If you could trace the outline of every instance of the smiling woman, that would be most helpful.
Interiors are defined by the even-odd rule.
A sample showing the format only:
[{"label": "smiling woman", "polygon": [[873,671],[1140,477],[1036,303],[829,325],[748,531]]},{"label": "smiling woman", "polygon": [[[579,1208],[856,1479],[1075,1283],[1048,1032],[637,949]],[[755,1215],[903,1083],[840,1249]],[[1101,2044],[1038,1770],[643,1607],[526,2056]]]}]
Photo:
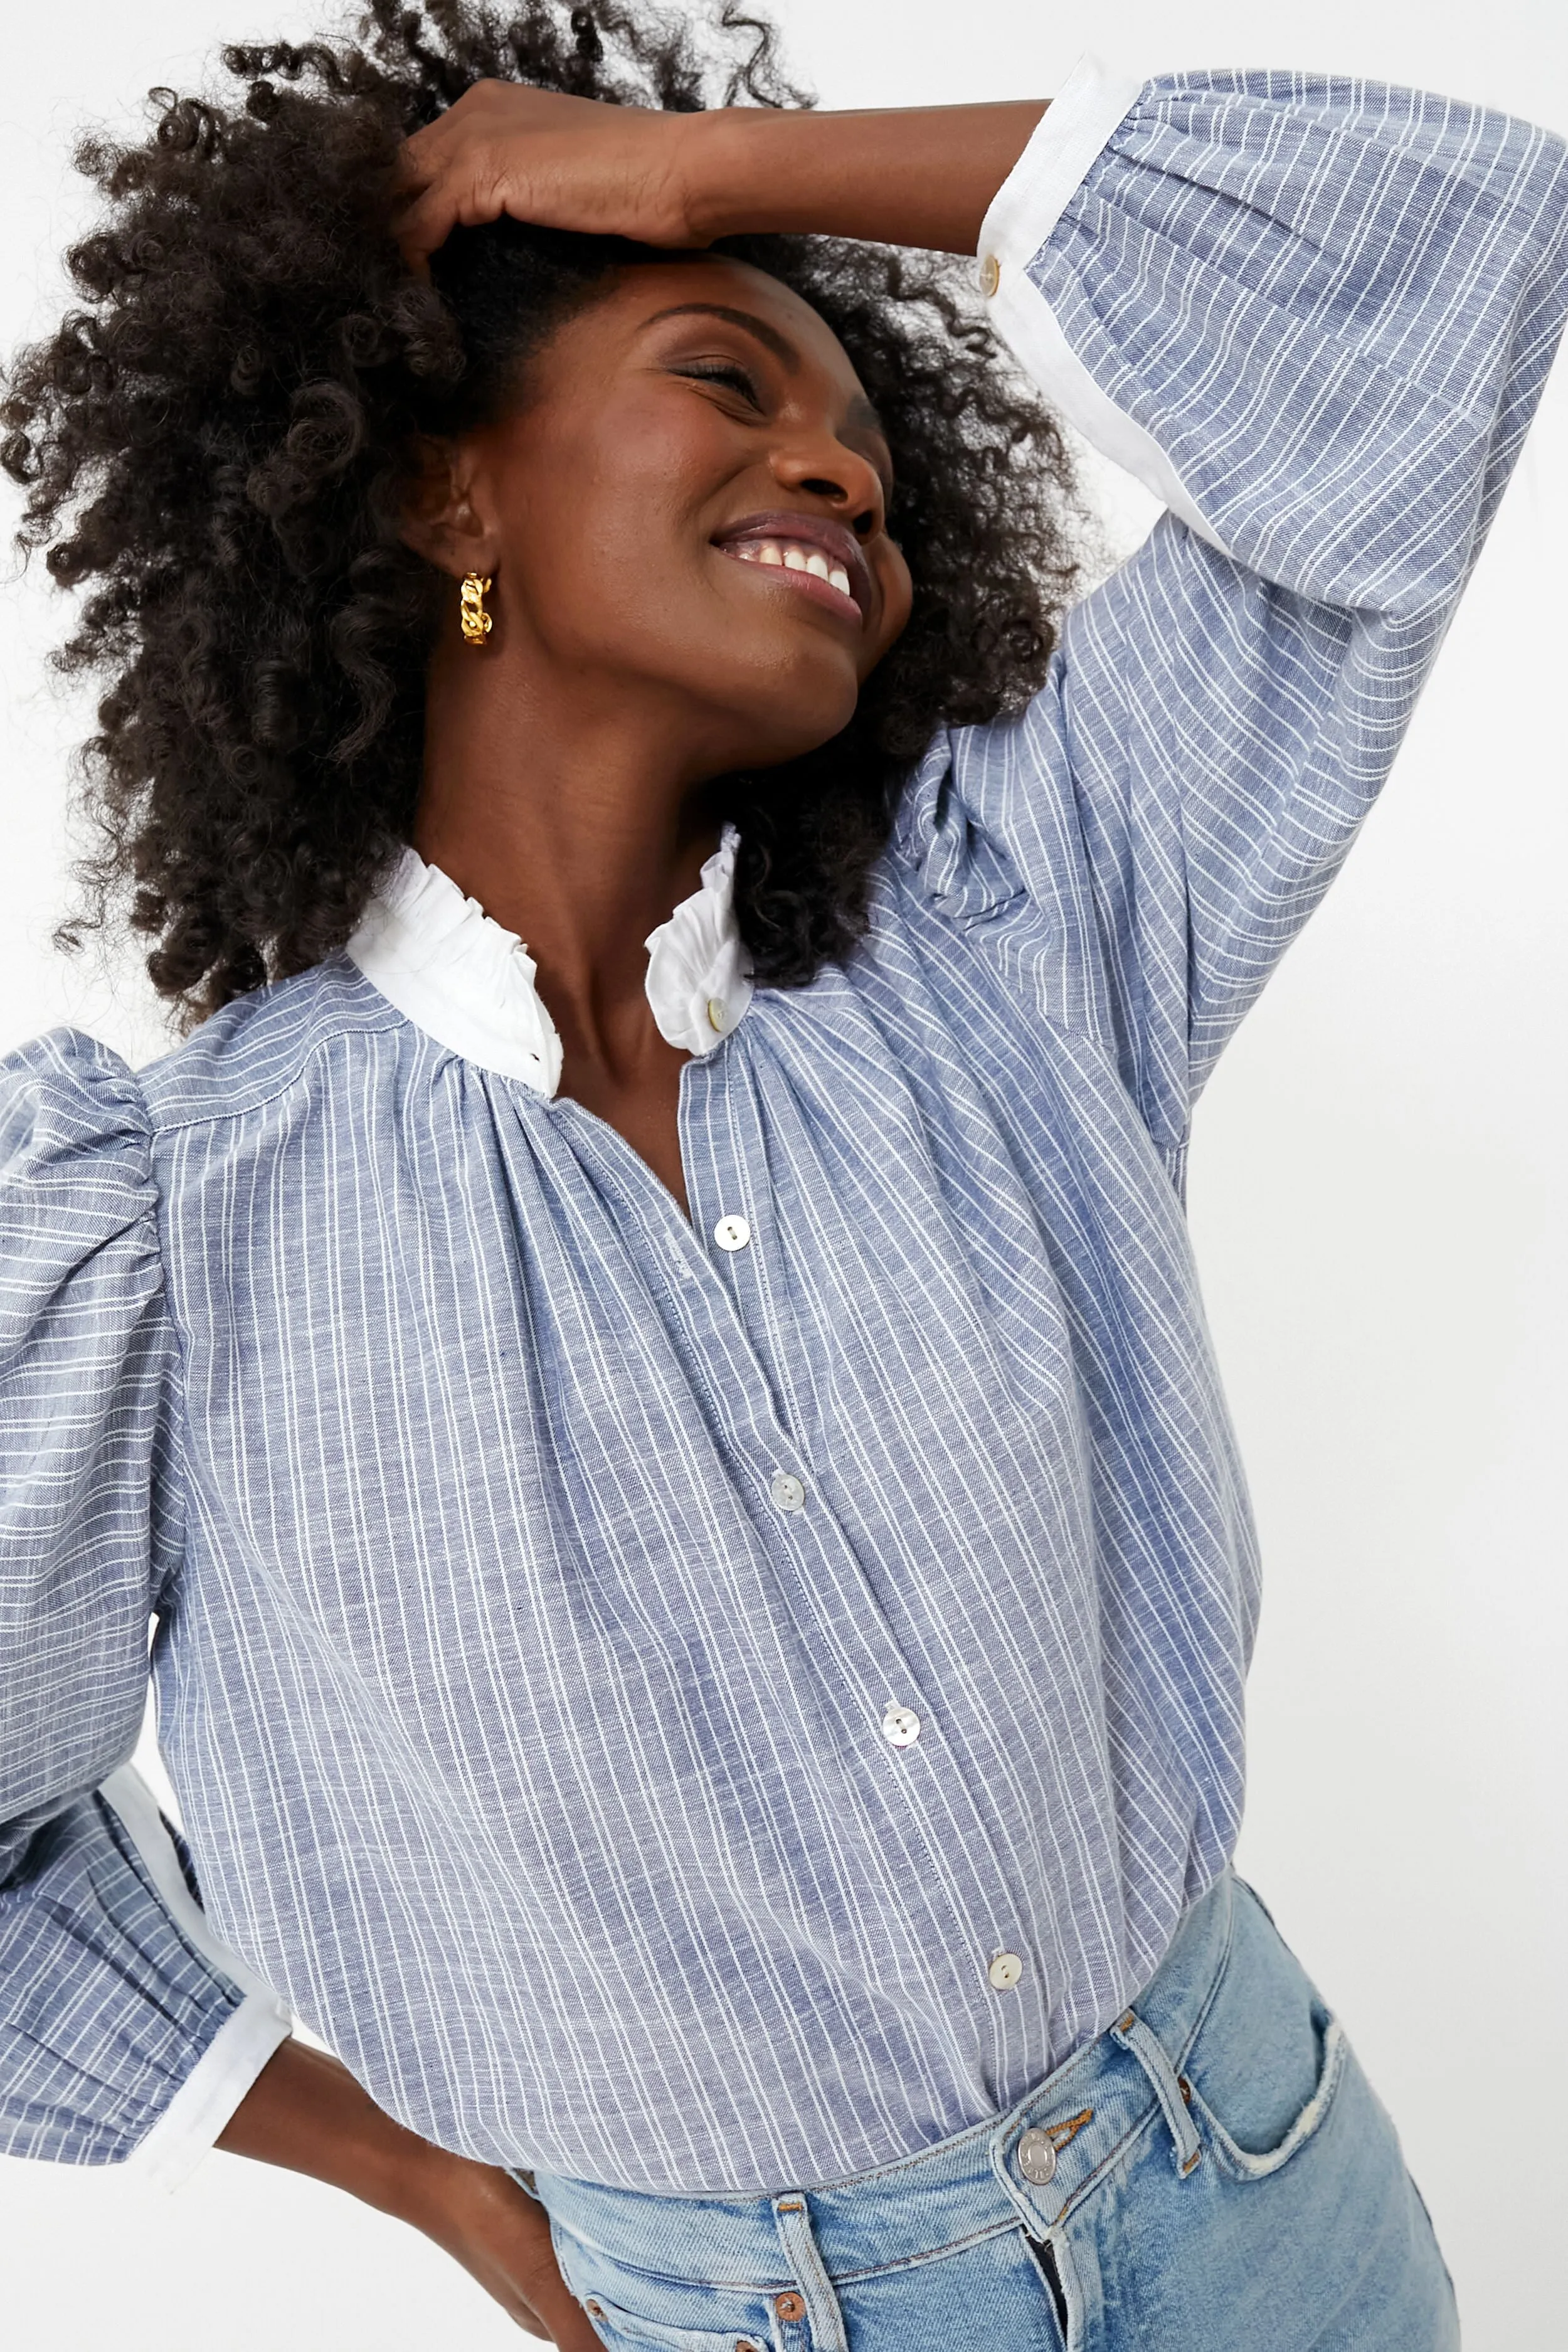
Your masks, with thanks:
[{"label": "smiling woman", "polygon": [[[636,387],[645,438],[665,429],[645,397],[660,370],[710,410],[709,467],[764,437],[803,362],[819,403],[830,371],[857,492],[876,474],[878,565],[908,562],[916,583],[905,637],[865,696],[829,698],[833,724],[798,711],[791,741],[742,745],[710,802],[740,826],[736,914],[761,977],[798,983],[854,939],[902,772],[939,719],[982,720],[1020,707],[1042,677],[1072,569],[1066,457],[1045,409],[995,369],[997,343],[943,265],[827,236],[737,236],[681,264],[640,238],[483,215],[438,242],[431,284],[411,281],[388,227],[406,136],[497,138],[510,102],[616,100],[614,118],[689,130],[693,108],[798,104],[759,26],[697,32],[605,8],[532,5],[506,23],[466,5],[421,14],[375,0],[368,46],[253,44],[224,53],[238,86],[235,110],[172,94],[144,146],[81,151],[111,210],[70,257],[87,306],[11,371],[5,464],[29,489],[29,535],[61,583],[94,588],[64,663],[106,676],[101,732],[89,750],[93,808],[106,832],[86,919],[128,906],[157,986],[198,1018],[261,981],[305,969],[344,941],[412,827],[426,749],[426,663],[451,608],[403,528],[417,453],[514,414],[524,369],[597,291],[616,299],[548,363],[580,368],[573,410],[615,336],[647,331],[646,360],[615,386],[620,433]],[[562,611],[565,564],[590,541],[559,515],[512,540],[493,606],[504,629],[530,560],[550,569]],[[595,583],[600,618],[607,592],[657,601],[656,550],[645,538]],[[693,664],[722,648],[736,606],[714,607],[687,649]],[[900,631],[871,624],[856,656],[865,678]],[[604,134],[576,165],[581,181],[606,181]],[[572,473],[562,496],[580,502],[588,476]],[[847,653],[814,653],[847,678]],[[774,318],[748,329],[725,309]],[[670,222],[626,220],[663,238]]]},{"label": "smiling woman", "polygon": [[[1215,1058],[1331,877],[1382,782],[1502,490],[1568,308],[1568,156],[1530,126],[1416,93],[1285,73],[1122,77],[1086,59],[1053,101],[818,117],[778,82],[766,37],[726,5],[706,65],[685,29],[610,5],[405,11],[382,0],[365,44],[232,50],[242,108],[169,98],[145,146],[89,155],[110,214],[72,258],[88,303],[13,374],[6,455],[56,577],[88,593],[68,661],[108,674],[92,770],[104,861],[193,1034],[139,1074],[79,1031],[52,1032],[0,1064],[0,2127],[19,2153],[177,2168],[208,2143],[317,2174],[420,2226],[558,2344],[708,2352],[1449,2352],[1454,2303],[1424,2208],[1345,2035],[1233,1868],[1258,1563],[1182,1214],[1191,1111]],[[1056,429],[1000,372],[993,329],[1076,421],[1168,509],[1125,569],[1064,615],[1066,479]],[[124,1762],[143,1710],[151,1615],[161,1740],[190,1843],[179,1848]],[[937,257],[978,247],[979,323]]]},{"label": "smiling woman", "polygon": [[[910,565],[887,523],[897,477],[885,428],[833,329],[795,289],[751,262],[710,250],[687,258],[639,248],[591,280],[594,296],[561,316],[502,403],[468,411],[458,431],[426,440],[426,467],[403,519],[403,537],[437,569],[498,583],[483,670],[463,658],[449,625],[437,634],[425,678],[421,792],[412,838],[419,852],[528,941],[561,1037],[565,1089],[623,1132],[679,1199],[686,1200],[675,1113],[681,1053],[668,1036],[646,1033],[637,957],[652,919],[694,887],[721,824],[739,822],[737,913],[756,978],[810,979],[815,965],[781,973],[766,953],[769,897],[804,856],[815,856],[815,956],[842,951],[862,919],[866,876],[892,820],[891,753],[868,740],[874,676],[910,625]],[[589,871],[567,872],[560,823],[540,784],[569,774]],[[604,903],[611,843],[652,904]],[[520,728],[527,731],[527,775],[520,792],[508,774]],[[590,948],[578,927],[590,892],[603,910]],[[503,257],[533,235],[503,226],[495,238]],[[1040,593],[1022,572],[1001,592],[1021,603]],[[746,876],[761,885],[747,920]],[[474,777],[493,781],[476,809]]]}]

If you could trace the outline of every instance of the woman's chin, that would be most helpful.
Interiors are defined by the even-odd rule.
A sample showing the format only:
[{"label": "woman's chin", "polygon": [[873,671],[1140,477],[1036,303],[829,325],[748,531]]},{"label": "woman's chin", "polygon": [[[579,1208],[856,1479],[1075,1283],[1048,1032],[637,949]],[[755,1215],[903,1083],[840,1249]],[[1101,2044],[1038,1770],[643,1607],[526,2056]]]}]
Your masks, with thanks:
[{"label": "woman's chin", "polygon": [[838,659],[822,659],[814,649],[805,657],[798,647],[780,650],[743,678],[736,678],[731,706],[742,719],[741,730],[753,746],[742,765],[776,765],[815,751],[841,732],[854,715],[861,685],[851,664]]},{"label": "woman's chin", "polygon": [[772,728],[758,727],[745,750],[729,764],[735,770],[776,768],[816,752],[839,734],[852,717],[855,706],[853,698],[845,706],[836,706],[832,714],[825,716],[810,729],[801,727],[798,713],[789,714],[790,722]]}]

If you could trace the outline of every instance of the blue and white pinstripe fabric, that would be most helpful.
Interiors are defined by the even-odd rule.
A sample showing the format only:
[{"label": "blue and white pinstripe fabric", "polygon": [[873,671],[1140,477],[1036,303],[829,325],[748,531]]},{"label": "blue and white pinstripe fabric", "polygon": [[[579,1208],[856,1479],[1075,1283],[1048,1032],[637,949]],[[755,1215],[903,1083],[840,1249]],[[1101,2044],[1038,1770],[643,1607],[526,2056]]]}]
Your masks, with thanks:
[{"label": "blue and white pinstripe fabric", "polygon": [[[1029,241],[1016,191],[999,203],[998,317],[1079,410],[1121,417],[1179,510],[1070,620],[1048,684],[1020,720],[943,735],[910,782],[861,951],[802,992],[759,991],[733,1034],[683,1073],[681,1126],[691,1224],[621,1139],[582,1109],[467,1062],[402,1016],[345,956],[232,1006],[140,1076],[79,1033],[53,1032],[4,1065],[4,1487],[0,2117],[13,2150],[90,2162],[125,2153],[227,2026],[239,1997],[167,1913],[95,1790],[132,1747],[153,1608],[162,1732],[211,1926],[418,2132],[478,2156],[659,2190],[802,2186],[880,2164],[1004,2108],[1118,2011],[1230,1853],[1242,1800],[1242,1688],[1258,1595],[1252,1531],[1201,1312],[1178,1191],[1192,1102],[1216,1054],[1326,885],[1386,770],[1539,394],[1564,309],[1563,149],[1527,125],[1410,93],[1293,76],[1203,74],[1146,84]],[[882,1737],[889,1701],[921,1717],[912,1746]],[[750,1246],[725,1252],[709,1238],[721,1215],[748,1220]],[[1024,1962],[1015,1988],[987,1978],[1004,1948]]]}]

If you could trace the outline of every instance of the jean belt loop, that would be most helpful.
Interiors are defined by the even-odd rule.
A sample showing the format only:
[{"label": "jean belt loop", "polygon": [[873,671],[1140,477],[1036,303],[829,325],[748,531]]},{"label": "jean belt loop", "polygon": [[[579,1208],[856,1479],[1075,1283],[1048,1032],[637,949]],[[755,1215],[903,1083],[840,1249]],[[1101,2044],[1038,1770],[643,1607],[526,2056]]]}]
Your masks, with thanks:
[{"label": "jean belt loop", "polygon": [[1138,2062],[1156,2094],[1173,2138],[1176,2168],[1184,2177],[1194,2170],[1202,2155],[1201,2142],[1188,2105],[1186,2090],[1157,2037],[1133,2011],[1128,2010],[1110,2029],[1111,2037]]},{"label": "jean belt loop", "polygon": [[821,2257],[811,2225],[805,2195],[792,2191],[773,2199],[776,2227],[795,2283],[795,2291],[774,2297],[775,2315],[786,2318],[783,2306],[803,2302],[809,2326],[810,2352],[849,2352],[838,2300]]}]

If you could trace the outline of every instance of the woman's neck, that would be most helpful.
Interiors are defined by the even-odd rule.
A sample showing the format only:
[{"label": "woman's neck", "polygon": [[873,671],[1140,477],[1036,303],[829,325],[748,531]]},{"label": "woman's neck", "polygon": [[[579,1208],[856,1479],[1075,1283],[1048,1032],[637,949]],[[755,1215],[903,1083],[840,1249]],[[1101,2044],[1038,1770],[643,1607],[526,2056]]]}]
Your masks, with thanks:
[{"label": "woman's neck", "polygon": [[645,993],[647,937],[700,883],[701,864],[716,846],[720,827],[658,709],[644,696],[606,692],[602,680],[578,695],[529,693],[527,681],[480,671],[489,656],[464,648],[433,666],[427,699],[425,774],[413,834],[414,847],[526,943],[537,969],[537,985],[562,1036],[568,1072],[585,1064],[629,1073],[658,1043]]}]

